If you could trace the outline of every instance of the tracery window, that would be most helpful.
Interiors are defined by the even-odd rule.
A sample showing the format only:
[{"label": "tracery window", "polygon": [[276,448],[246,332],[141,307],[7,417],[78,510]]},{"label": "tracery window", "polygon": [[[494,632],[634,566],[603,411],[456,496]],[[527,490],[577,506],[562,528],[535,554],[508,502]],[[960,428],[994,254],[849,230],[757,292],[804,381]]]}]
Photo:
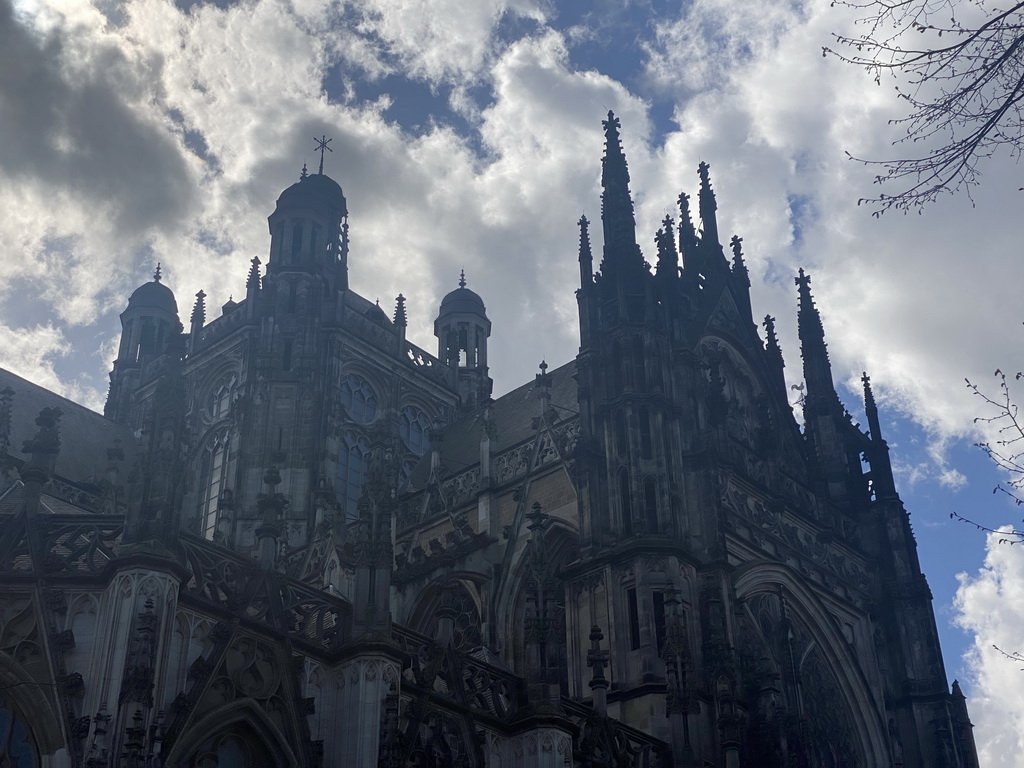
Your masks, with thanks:
[{"label": "tracery window", "polygon": [[346,432],[342,442],[338,463],[338,481],[336,486],[338,490],[339,498],[346,520],[351,521],[358,517],[357,505],[361,495],[371,451],[368,440],[364,437],[353,432]]},{"label": "tracery window", "polygon": [[28,724],[0,699],[0,766],[15,768],[37,768],[40,764],[37,750]]},{"label": "tracery window", "polygon": [[209,397],[207,404],[207,409],[210,416],[215,420],[226,416],[229,412],[236,383],[236,376],[231,376],[221,380],[219,384],[214,388]]},{"label": "tracery window", "polygon": [[401,437],[406,446],[411,452],[421,456],[429,449],[429,440],[430,420],[425,412],[415,406],[409,405],[404,408],[401,413],[399,429]]},{"label": "tracery window", "polygon": [[218,502],[222,491],[226,486],[226,476],[228,447],[226,432],[216,436],[206,453],[204,463],[200,513],[201,533],[204,538],[212,541],[216,530]]},{"label": "tracery window", "polygon": [[375,394],[367,381],[360,376],[351,373],[342,384],[341,391],[341,401],[351,419],[360,424],[368,424],[376,418],[377,410],[377,403]]}]

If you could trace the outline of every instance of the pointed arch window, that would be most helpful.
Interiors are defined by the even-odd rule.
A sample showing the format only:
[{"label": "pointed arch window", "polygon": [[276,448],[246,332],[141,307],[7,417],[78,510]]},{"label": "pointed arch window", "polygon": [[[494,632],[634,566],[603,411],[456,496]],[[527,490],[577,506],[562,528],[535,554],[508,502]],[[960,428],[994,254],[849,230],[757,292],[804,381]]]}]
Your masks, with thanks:
[{"label": "pointed arch window", "polygon": [[426,413],[417,407],[410,405],[404,408],[401,413],[399,428],[400,436],[409,451],[421,457],[429,448],[430,444],[429,438],[430,420]]},{"label": "pointed arch window", "polygon": [[226,480],[228,461],[228,437],[226,433],[222,433],[214,437],[204,456],[203,481],[201,487],[200,516],[201,535],[208,540],[213,540],[216,529],[218,502],[222,492],[227,486]]},{"label": "pointed arch window", "polygon": [[215,420],[226,417],[230,409],[237,380],[236,376],[232,375],[225,378],[221,379],[211,392],[207,402],[207,409],[210,417]]},{"label": "pointed arch window", "polygon": [[339,454],[337,491],[339,496],[339,501],[347,521],[354,521],[358,516],[357,505],[362,492],[371,451],[368,440],[363,436],[351,431],[345,433]]},{"label": "pointed arch window", "polygon": [[369,424],[377,417],[377,401],[373,390],[367,381],[362,377],[352,373],[343,381],[341,389],[341,401],[351,419],[360,424]]}]

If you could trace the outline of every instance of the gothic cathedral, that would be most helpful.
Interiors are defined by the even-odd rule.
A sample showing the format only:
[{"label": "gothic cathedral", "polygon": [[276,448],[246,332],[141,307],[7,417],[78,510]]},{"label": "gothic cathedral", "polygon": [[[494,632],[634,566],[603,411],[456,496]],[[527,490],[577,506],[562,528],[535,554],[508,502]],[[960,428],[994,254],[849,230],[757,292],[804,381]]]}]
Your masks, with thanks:
[{"label": "gothic cathedral", "polygon": [[405,298],[389,314],[349,288],[348,204],[339,185],[321,172],[304,175],[276,201],[266,266],[254,257],[241,301],[229,301],[212,320],[200,291],[186,330],[159,271],[128,299],[104,417],[0,370],[0,765],[15,768],[848,768],[978,768],[967,707],[958,685],[948,688],[929,592],[894,476],[869,381],[863,378],[868,431],[853,423],[838,397],[808,275],[795,278],[805,393],[800,426],[791,409],[772,317],[755,325],[740,239],[721,247],[708,165],[700,164],[696,227],[685,194],[656,237],[656,264],[648,264],[639,246],[618,120],[609,112],[602,169],[602,252],[595,266],[588,220],[579,220],[579,356],[493,399],[486,352],[491,329],[484,302],[463,280],[439,305],[436,356],[408,342]]}]

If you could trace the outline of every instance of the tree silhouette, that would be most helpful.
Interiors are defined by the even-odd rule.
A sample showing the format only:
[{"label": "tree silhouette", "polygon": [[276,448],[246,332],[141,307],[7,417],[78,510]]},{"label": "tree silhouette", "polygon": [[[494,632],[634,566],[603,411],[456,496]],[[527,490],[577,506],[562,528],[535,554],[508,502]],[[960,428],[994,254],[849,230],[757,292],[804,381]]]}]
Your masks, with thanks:
[{"label": "tree silhouette", "polygon": [[856,160],[880,169],[874,183],[901,182],[908,185],[903,191],[859,200],[876,206],[875,217],[888,210],[918,211],[944,193],[965,192],[972,201],[971,190],[979,181],[979,161],[1003,149],[1019,161],[1024,140],[1021,112],[1024,82],[1024,2],[1001,3],[997,0],[833,0],[832,5],[856,9],[863,14],[856,22],[861,34],[834,34],[836,49],[825,47],[822,53],[868,69],[880,85],[886,76],[893,76],[898,94],[909,106],[909,115],[889,122],[904,128],[904,135],[893,144],[921,149],[899,160]]}]

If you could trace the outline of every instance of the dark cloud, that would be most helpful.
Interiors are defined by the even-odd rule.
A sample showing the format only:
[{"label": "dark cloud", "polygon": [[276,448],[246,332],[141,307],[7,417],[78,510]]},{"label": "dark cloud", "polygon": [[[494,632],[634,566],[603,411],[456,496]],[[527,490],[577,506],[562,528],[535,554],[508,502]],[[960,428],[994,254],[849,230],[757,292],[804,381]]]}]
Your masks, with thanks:
[{"label": "dark cloud", "polygon": [[16,17],[10,0],[0,1],[0,171],[15,179],[32,180],[56,192],[67,191],[94,205],[97,214],[107,210],[120,234],[135,235],[153,227],[166,228],[180,221],[191,205],[195,188],[182,153],[175,140],[159,123],[144,119],[127,101],[136,93],[155,90],[138,80],[146,74],[115,47],[98,42],[90,50],[93,60],[68,62],[68,41],[75,31],[64,27],[44,35],[24,26]]}]

